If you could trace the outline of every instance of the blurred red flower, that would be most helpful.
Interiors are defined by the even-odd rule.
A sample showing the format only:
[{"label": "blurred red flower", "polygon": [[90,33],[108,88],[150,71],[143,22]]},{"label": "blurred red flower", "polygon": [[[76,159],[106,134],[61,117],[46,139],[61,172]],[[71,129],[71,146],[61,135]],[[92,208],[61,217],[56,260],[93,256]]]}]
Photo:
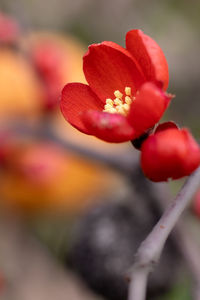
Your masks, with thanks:
[{"label": "blurred red flower", "polygon": [[52,42],[48,41],[44,41],[39,43],[33,48],[32,55],[32,59],[35,66],[43,82],[45,89],[45,101],[44,105],[45,109],[50,110],[54,109],[57,105],[59,96],[60,89],[62,85],[63,77],[62,69],[61,67],[64,59],[63,54],[63,50],[59,46]]},{"label": "blurred red flower", "polygon": [[159,125],[155,133],[151,135],[146,139],[142,145],[141,150],[141,163],[144,174],[150,179],[157,182],[162,181],[166,181],[171,178],[172,179],[178,179],[185,176],[190,175],[200,164],[200,147],[187,129],[178,129],[176,125],[171,122],[170,122]]},{"label": "blurred red flower", "polygon": [[19,36],[20,31],[18,23],[12,18],[0,12],[0,42],[9,43],[15,42]]},{"label": "blurred red flower", "polygon": [[112,42],[103,42],[99,44],[94,44],[90,46],[88,51],[83,58],[83,69],[88,85],[77,83],[71,83],[66,85],[62,91],[61,104],[61,110],[66,120],[77,129],[84,133],[95,136],[105,141],[120,143],[140,137],[143,133],[155,125],[161,118],[169,103],[171,96],[163,92],[167,89],[168,83],[168,66],[164,55],[161,49],[156,42],[139,30],[130,30],[126,36],[126,49]]}]

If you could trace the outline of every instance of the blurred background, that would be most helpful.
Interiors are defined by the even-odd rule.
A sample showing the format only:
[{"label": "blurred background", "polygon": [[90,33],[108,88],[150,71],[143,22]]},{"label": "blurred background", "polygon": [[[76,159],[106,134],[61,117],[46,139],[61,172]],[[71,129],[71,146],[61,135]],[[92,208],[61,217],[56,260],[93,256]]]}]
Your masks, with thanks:
[{"label": "blurred background", "polygon": [[[176,120],[179,125],[189,127],[196,138],[200,139],[200,101],[200,62],[199,58],[200,48],[199,20],[200,2],[196,0],[187,1],[183,0],[148,1],[144,0],[78,0],[74,1],[64,0],[20,0],[16,1],[0,0],[0,233],[0,299],[7,300],[57,299],[84,300],[119,300],[126,299],[127,291],[127,283],[124,278],[127,270],[133,262],[136,249],[157,221],[165,205],[182,184],[183,180],[170,184],[153,184],[146,180],[140,171],[137,152],[130,144],[111,145],[80,133],[68,125],[59,111],[59,99],[62,88],[69,81],[85,82],[82,70],[82,57],[89,44],[109,40],[124,46],[125,34],[130,29],[139,28],[156,40],[165,53],[169,65],[170,81],[168,91],[176,95],[164,118]],[[193,292],[191,256],[198,260],[198,251],[183,251],[186,247],[184,235],[177,230],[168,242],[158,267],[151,276],[148,291],[148,299],[166,300],[171,299],[190,299]],[[184,220],[189,233],[200,246],[199,235],[200,197],[198,192]]]}]

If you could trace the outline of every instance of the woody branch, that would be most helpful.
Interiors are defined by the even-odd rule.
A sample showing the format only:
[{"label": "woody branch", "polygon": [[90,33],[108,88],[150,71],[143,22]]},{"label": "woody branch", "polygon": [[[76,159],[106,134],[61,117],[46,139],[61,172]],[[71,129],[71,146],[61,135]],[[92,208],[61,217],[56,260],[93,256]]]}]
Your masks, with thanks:
[{"label": "woody branch", "polygon": [[130,283],[128,300],[144,300],[146,296],[146,290],[148,278],[149,274],[157,263],[159,259],[163,249],[165,243],[171,231],[174,227],[179,218],[184,210],[186,208],[199,185],[200,181],[200,166],[187,180],[180,191],[175,198],[170,204],[158,222],[150,233],[147,237],[141,244],[136,254],[135,261],[130,273]]}]

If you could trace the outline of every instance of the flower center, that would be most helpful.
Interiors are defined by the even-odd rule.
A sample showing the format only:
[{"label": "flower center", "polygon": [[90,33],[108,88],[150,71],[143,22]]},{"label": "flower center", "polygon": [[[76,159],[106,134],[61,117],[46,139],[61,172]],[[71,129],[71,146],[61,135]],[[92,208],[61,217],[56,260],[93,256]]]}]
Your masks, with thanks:
[{"label": "flower center", "polygon": [[129,112],[131,103],[135,100],[135,97],[131,95],[131,88],[129,87],[125,87],[125,96],[118,90],[117,89],[114,93],[115,98],[114,100],[110,99],[106,99],[106,105],[105,103],[103,112],[114,113],[118,113],[126,116],[128,113]]}]

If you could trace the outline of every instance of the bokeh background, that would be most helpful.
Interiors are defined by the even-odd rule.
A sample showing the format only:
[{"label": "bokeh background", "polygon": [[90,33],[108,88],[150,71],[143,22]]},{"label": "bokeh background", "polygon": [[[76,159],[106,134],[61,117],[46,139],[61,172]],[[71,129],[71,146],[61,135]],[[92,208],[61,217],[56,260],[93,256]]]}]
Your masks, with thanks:
[{"label": "bokeh background", "polygon": [[199,95],[199,75],[200,70],[199,49],[200,45],[199,41],[200,37],[199,32],[199,16],[200,4],[198,0],[185,1],[175,0],[160,1],[156,0],[149,1],[117,0],[106,1],[78,0],[72,2],[67,0],[31,1],[20,0],[16,2],[7,0],[1,0],[0,4],[2,9],[10,13],[19,20],[26,30],[39,29],[48,29],[71,33],[83,41],[86,45],[106,40],[111,40],[124,45],[124,37],[126,32],[133,28],[139,28],[154,38],[163,49],[168,61],[170,74],[170,83],[169,90],[177,95],[173,105],[170,109],[170,117],[176,119],[185,126],[190,126],[199,135],[198,127]]},{"label": "bokeh background", "polygon": [[[0,0],[0,73],[0,162],[1,166],[0,175],[1,230],[0,249],[0,298],[4,300],[61,299],[77,300],[82,299],[94,300],[98,299],[117,300],[125,299],[127,288],[123,275],[132,262],[138,245],[151,229],[161,214],[159,194],[167,201],[177,190],[183,181],[178,181],[169,186],[157,184],[162,192],[145,180],[140,172],[138,165],[138,155],[129,144],[111,145],[80,134],[66,123],[59,111],[59,99],[61,90],[65,83],[73,81],[84,82],[82,67],[82,57],[89,44],[109,40],[124,45],[125,33],[130,29],[139,28],[156,40],[165,53],[169,65],[170,81],[168,91],[176,95],[164,117],[167,120],[176,120],[179,125],[189,127],[196,138],[200,139],[200,87],[199,83],[200,73],[200,21],[199,17],[200,5],[199,0],[167,0],[163,1],[131,0],[42,0]],[[157,274],[151,278],[147,299],[191,299],[192,282],[179,246],[172,239],[167,246]],[[187,223],[196,240],[200,226],[198,218],[192,215],[192,208],[186,216]]]}]

